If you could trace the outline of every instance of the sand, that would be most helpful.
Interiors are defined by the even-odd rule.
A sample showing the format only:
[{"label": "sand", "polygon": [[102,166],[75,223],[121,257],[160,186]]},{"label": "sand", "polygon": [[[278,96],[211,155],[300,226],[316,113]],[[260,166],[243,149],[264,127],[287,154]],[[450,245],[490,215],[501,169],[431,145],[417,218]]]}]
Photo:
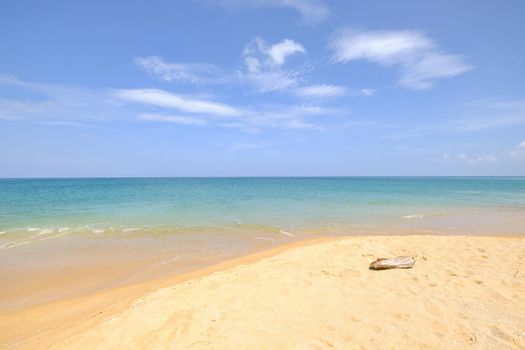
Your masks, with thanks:
[{"label": "sand", "polygon": [[[239,259],[191,274],[90,296],[0,315],[0,342],[3,348],[117,349],[322,349],[326,348],[349,349],[525,349],[525,238],[506,237],[428,236],[368,236],[320,240],[293,245]],[[415,268],[404,270],[370,271],[367,265],[377,257],[392,257],[399,255],[416,256]]]}]

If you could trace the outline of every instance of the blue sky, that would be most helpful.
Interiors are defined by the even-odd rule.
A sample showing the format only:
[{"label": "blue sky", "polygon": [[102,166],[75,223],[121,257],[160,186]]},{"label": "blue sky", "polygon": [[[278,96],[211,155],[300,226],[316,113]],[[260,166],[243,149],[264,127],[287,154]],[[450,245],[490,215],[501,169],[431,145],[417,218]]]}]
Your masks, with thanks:
[{"label": "blue sky", "polygon": [[523,1],[353,1],[291,0],[99,1],[45,1],[4,0],[0,4],[0,177],[139,176],[448,175],[525,175],[525,26]]}]

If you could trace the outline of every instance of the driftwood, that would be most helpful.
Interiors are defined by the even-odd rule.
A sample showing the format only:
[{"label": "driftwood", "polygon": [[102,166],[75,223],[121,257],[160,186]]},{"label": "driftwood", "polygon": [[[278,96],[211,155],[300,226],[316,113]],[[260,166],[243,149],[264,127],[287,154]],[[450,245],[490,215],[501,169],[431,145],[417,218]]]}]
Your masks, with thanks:
[{"label": "driftwood", "polygon": [[371,263],[369,267],[370,270],[376,270],[397,269],[395,268],[405,269],[412,268],[415,263],[415,258],[407,256],[399,256],[399,257],[388,259],[380,258]]}]

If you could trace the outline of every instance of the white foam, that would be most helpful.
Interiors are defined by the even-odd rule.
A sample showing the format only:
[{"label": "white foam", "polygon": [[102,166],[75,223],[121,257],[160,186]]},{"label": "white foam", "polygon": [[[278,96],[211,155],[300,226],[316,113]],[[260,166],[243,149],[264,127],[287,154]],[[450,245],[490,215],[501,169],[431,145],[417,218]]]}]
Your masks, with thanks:
[{"label": "white foam", "polygon": [[149,267],[153,267],[167,264],[169,263],[179,261],[177,260],[181,259],[186,256],[188,256],[191,254],[182,254],[184,255],[179,255],[171,259],[166,260],[161,262],[150,265],[149,266]]},{"label": "white foam", "polygon": [[223,257],[228,256],[232,254],[232,251],[230,250],[228,250],[223,253],[219,254],[219,256]]},{"label": "white foam", "polygon": [[38,233],[37,234],[32,236],[32,237],[29,238],[32,239],[36,237],[40,237],[39,236],[48,234],[53,233],[54,230],[52,229],[44,229],[42,230]]},{"label": "white foam", "polygon": [[26,228],[26,231],[29,232],[35,232],[40,230],[40,228],[30,227]]},{"label": "white foam", "polygon": [[272,242],[276,241],[272,238],[266,237],[255,237],[255,239],[260,240],[267,240]]},{"label": "white foam", "polygon": [[124,233],[129,232],[137,231],[140,229],[136,228],[126,228],[122,230]]},{"label": "white foam", "polygon": [[98,234],[104,233],[106,231],[103,229],[93,229],[93,233]]},{"label": "white foam", "polygon": [[2,235],[6,233],[6,231],[0,231],[0,235]]},{"label": "white foam", "polygon": [[280,233],[289,237],[296,237],[296,235],[292,233],[285,231],[281,229],[280,232]]},{"label": "white foam", "polygon": [[[65,235],[65,233],[60,234],[46,237],[38,239],[34,239],[34,238],[39,236],[43,234],[44,233],[40,233],[33,236],[29,239],[24,240],[20,241],[10,242],[0,246],[0,250],[4,250],[24,245],[31,244],[37,242],[43,241],[60,237]],[[53,232],[53,230],[50,231]]]},{"label": "white foam", "polygon": [[403,219],[409,220],[412,219],[417,219],[422,218],[422,215],[418,214],[414,214],[410,215],[406,215],[401,217]]},{"label": "white foam", "polygon": [[8,242],[2,245],[0,245],[0,251],[5,250],[6,250],[15,246],[17,246],[17,242]]},{"label": "white foam", "polygon": [[58,229],[58,232],[61,233],[69,230],[69,227],[62,227]]},{"label": "white foam", "polygon": [[232,218],[233,221],[235,221],[236,225],[240,225],[243,223],[241,221],[235,218]]}]

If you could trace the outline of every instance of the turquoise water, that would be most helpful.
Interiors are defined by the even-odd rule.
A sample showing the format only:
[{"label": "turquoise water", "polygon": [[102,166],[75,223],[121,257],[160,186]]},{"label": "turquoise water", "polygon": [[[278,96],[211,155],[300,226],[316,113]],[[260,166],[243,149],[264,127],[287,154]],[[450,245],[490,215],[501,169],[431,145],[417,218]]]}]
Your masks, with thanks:
[{"label": "turquoise water", "polygon": [[336,177],[332,178],[127,178],[103,179],[0,179],[0,233],[4,235],[23,234],[69,234],[77,232],[97,234],[129,233],[136,231],[162,234],[227,232],[231,228],[260,232],[295,233],[306,230],[338,228],[410,222],[457,213],[485,213],[512,214],[519,218],[525,208],[525,177],[519,177],[407,177]]}]

